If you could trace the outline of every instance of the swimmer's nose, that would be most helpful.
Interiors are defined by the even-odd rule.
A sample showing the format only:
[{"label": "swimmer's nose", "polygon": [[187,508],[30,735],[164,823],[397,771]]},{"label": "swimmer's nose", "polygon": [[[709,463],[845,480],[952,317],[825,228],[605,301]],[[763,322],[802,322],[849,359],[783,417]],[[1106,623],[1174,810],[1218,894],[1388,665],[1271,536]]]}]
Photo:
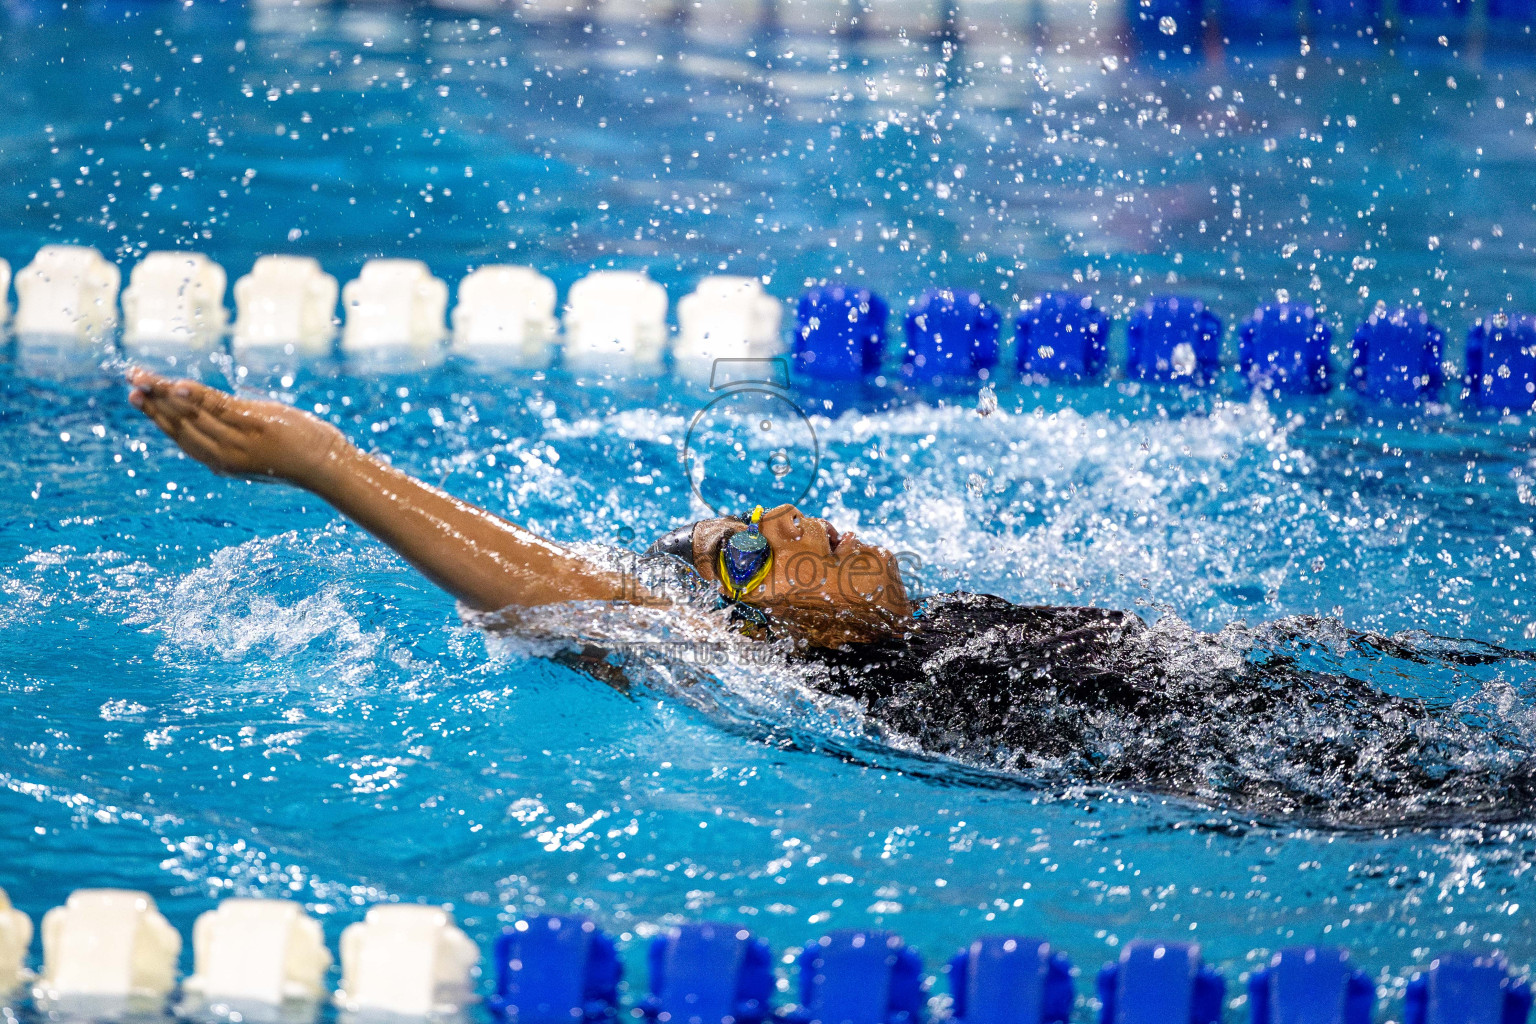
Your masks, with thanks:
[{"label": "swimmer's nose", "polygon": [[763,527],[777,529],[779,537],[786,541],[795,541],[800,539],[803,534],[803,526],[807,518],[796,506],[784,504],[765,511],[763,518]]}]

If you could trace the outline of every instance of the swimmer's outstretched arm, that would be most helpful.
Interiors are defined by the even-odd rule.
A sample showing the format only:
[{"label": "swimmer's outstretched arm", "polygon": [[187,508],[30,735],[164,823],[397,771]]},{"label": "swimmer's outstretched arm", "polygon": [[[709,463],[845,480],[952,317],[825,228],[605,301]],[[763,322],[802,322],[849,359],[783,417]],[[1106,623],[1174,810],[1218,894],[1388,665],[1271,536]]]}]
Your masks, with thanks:
[{"label": "swimmer's outstretched arm", "polygon": [[576,600],[636,600],[640,595],[624,579],[517,525],[423,483],[354,447],[337,428],[303,411],[275,402],[243,399],[189,380],[170,380],[140,368],[130,370],[130,401],[192,457],[222,475],[283,481],[312,492],[363,527],[465,605],[482,613]]}]

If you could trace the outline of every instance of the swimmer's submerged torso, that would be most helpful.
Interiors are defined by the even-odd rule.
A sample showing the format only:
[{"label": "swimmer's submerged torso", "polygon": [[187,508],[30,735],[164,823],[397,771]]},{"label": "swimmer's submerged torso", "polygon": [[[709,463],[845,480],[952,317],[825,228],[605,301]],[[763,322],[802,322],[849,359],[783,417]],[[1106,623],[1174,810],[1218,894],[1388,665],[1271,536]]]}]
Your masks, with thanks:
[{"label": "swimmer's submerged torso", "polygon": [[1386,827],[1520,820],[1536,817],[1536,757],[1524,722],[1475,706],[1396,697],[1345,673],[1302,669],[1276,640],[1317,627],[1317,641],[1361,648],[1373,658],[1495,665],[1528,692],[1536,682],[1531,655],[1477,644],[1475,651],[1419,649],[1368,634],[1333,631],[1305,622],[1268,631],[1268,636],[1201,634],[1185,628],[1151,628],[1133,614],[1099,609],[1021,606],[987,595],[954,594],[927,601],[907,638],[802,652],[806,685],[857,702],[880,728],[897,731],[927,752],[1048,784],[1101,786],[1187,797],[1261,818],[1297,819],[1328,825]]}]

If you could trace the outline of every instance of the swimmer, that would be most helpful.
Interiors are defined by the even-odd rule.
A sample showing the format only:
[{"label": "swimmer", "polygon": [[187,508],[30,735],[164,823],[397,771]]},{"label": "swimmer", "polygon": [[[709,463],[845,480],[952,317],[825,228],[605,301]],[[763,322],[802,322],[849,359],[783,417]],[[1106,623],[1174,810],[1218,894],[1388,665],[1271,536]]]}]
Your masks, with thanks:
[{"label": "swimmer", "polygon": [[[351,445],[339,429],[306,412],[276,402],[242,399],[191,380],[169,380],[142,369],[130,370],[130,401],[189,455],[220,475],[288,483],[315,494],[379,539],[471,611],[489,613],[575,601],[658,602],[667,596],[636,588],[633,581],[533,532],[419,481]],[[664,547],[696,568],[701,577],[719,585],[722,597],[757,623],[812,644],[832,646],[901,633],[910,623],[912,609],[893,556],[787,504],[763,513],[755,525],[732,519],[712,519],[669,536]],[[771,554],[734,585],[721,557],[733,535],[751,533]]]},{"label": "swimmer", "polygon": [[[130,401],[193,458],[222,475],[288,483],[315,494],[389,546],[471,612],[498,615],[572,602],[661,605],[698,615],[701,590],[745,636],[787,644],[804,685],[821,694],[858,704],[876,732],[969,765],[1036,782],[1164,793],[1254,815],[1373,827],[1536,819],[1536,756],[1519,722],[1391,695],[1346,674],[1303,670],[1286,650],[1287,636],[1322,624],[1303,622],[1216,636],[1149,626],[1135,615],[1102,609],[1019,606],[989,595],[947,594],[913,604],[893,555],[790,505],[701,521],[668,534],[651,547],[647,560],[674,565],[697,585],[681,591],[636,583],[622,572],[413,478],[351,444],[337,427],[282,403],[239,398],[199,383],[133,369]],[[1371,634],[1343,631],[1337,642],[1370,657],[1518,670],[1536,654],[1455,640],[1420,648]]]}]

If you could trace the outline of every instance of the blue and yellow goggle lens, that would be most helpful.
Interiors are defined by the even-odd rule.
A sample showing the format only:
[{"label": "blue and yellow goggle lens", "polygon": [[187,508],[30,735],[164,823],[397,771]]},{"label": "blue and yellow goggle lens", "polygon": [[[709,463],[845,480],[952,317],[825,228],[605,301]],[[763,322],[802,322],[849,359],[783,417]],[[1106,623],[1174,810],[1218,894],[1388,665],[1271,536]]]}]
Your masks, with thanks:
[{"label": "blue and yellow goggle lens", "polygon": [[766,580],[772,569],[772,552],[759,527],[764,509],[759,504],[748,519],[748,528],[733,534],[721,545],[718,564],[719,579],[729,599],[739,600],[757,588]]}]

